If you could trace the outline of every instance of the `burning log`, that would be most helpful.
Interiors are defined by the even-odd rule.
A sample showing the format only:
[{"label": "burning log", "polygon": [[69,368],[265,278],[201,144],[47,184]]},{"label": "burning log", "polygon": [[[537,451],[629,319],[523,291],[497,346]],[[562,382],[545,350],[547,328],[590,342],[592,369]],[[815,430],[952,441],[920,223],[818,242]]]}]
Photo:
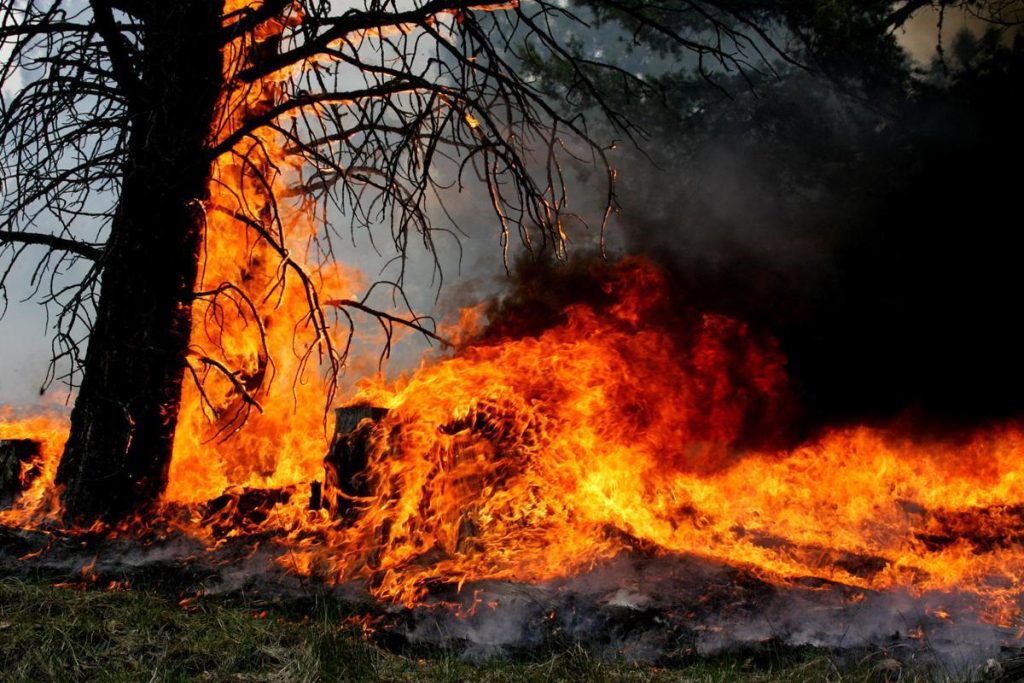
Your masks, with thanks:
[{"label": "burning log", "polygon": [[369,494],[369,483],[365,476],[370,450],[370,435],[375,425],[387,414],[388,410],[366,404],[358,404],[337,408],[335,432],[330,450],[324,460],[325,480],[321,493],[319,486],[313,486],[310,507],[314,507],[315,499],[320,498],[318,506],[330,510],[334,516],[341,518],[348,517],[352,510],[352,499]]},{"label": "burning log", "polygon": [[262,489],[243,488],[231,489],[206,504],[202,522],[203,526],[211,529],[215,537],[224,537],[233,531],[257,529],[267,519],[271,511],[276,505],[288,502],[295,491],[290,488]]},{"label": "burning log", "polygon": [[26,439],[17,439],[13,440],[0,440],[0,509],[11,506],[39,473],[37,465],[41,451],[41,446],[39,442]]},{"label": "burning log", "polygon": [[1024,505],[998,505],[989,507],[979,507],[960,510],[936,510],[927,515],[925,529],[914,535],[928,551],[937,552],[956,544],[965,544],[971,547],[975,553],[983,553],[1024,543]]}]

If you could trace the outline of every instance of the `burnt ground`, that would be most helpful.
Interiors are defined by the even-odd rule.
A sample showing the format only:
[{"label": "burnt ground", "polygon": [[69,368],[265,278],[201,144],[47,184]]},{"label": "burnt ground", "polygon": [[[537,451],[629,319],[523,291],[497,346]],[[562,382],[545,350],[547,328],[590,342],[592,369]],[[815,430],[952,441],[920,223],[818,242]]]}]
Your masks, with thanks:
[{"label": "burnt ground", "polygon": [[755,674],[783,670],[791,663],[806,664],[808,656],[825,658],[834,674],[867,668],[868,679],[839,676],[836,680],[912,680],[911,672],[953,680],[1024,680],[1014,633],[979,622],[967,597],[948,594],[873,593],[815,579],[800,580],[783,587],[769,584],[749,572],[696,557],[625,553],[579,576],[531,585],[486,580],[463,586],[435,585],[424,606],[409,608],[373,600],[363,585],[334,585],[294,575],[273,561],[273,539],[238,538],[209,553],[197,541],[170,533],[146,539],[57,534],[0,528],[0,577],[10,600],[13,585],[32,591],[69,591],[96,596],[130,594],[157,601],[173,614],[206,614],[211,610],[266,616],[291,628],[325,620],[341,629],[357,629],[358,639],[388,656],[435,663],[439,657],[475,672],[499,662],[524,665],[573,652],[598,666],[637,666],[646,671],[682,672],[714,662],[741,663]]}]

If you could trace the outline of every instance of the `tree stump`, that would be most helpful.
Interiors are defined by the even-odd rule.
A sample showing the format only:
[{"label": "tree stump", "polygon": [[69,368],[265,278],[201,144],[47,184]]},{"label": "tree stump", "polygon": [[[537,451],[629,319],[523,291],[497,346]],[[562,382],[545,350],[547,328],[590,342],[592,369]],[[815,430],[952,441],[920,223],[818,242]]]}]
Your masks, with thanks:
[{"label": "tree stump", "polygon": [[336,409],[336,426],[331,448],[324,460],[325,478],[322,494],[316,489],[319,506],[329,510],[336,519],[349,517],[353,509],[352,498],[369,495],[369,483],[365,476],[370,450],[370,436],[374,426],[388,413],[387,409],[364,404],[357,404]]},{"label": "tree stump", "polygon": [[28,470],[23,477],[26,464],[38,459],[41,447],[39,442],[26,439],[0,440],[0,509],[11,507],[34,476],[32,469]]}]

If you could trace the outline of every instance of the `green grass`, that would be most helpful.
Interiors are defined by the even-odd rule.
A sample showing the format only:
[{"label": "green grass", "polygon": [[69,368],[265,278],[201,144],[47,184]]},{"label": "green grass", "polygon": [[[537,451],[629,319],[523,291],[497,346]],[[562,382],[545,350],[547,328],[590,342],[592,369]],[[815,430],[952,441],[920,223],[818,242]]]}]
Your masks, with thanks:
[{"label": "green grass", "polygon": [[880,652],[842,661],[827,652],[808,649],[711,657],[690,657],[669,668],[603,661],[570,642],[513,660],[497,660],[474,665],[441,648],[412,653],[391,651],[363,638],[359,629],[344,620],[344,609],[326,602],[300,608],[284,605],[268,610],[263,604],[205,597],[182,608],[174,599],[141,590],[113,591],[58,587],[9,579],[0,581],[0,681],[374,681],[669,681],[717,683],[928,681],[949,679],[903,668]]}]

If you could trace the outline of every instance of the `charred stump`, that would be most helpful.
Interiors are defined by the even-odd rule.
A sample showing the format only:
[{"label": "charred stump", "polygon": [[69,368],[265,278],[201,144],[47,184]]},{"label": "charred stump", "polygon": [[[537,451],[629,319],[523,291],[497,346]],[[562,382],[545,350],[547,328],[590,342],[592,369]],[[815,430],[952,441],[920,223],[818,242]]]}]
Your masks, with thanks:
[{"label": "charred stump", "polygon": [[178,0],[162,3],[150,0],[137,3],[144,48],[139,56],[139,77],[121,85],[130,91],[128,152],[121,193],[104,256],[101,290],[87,352],[82,382],[71,417],[70,433],[57,474],[67,515],[73,518],[121,518],[155,501],[166,485],[191,329],[191,307],[203,229],[203,203],[207,196],[212,163],[208,138],[222,83],[222,2],[210,0]]},{"label": "charred stump", "polygon": [[353,511],[353,499],[371,494],[370,483],[366,475],[371,445],[371,438],[374,426],[387,414],[388,410],[366,404],[357,404],[336,409],[335,414],[336,419],[335,432],[330,450],[324,461],[325,481],[321,491],[319,486],[314,486],[311,507],[314,498],[320,499],[319,507],[327,508],[337,518],[349,518]]}]

